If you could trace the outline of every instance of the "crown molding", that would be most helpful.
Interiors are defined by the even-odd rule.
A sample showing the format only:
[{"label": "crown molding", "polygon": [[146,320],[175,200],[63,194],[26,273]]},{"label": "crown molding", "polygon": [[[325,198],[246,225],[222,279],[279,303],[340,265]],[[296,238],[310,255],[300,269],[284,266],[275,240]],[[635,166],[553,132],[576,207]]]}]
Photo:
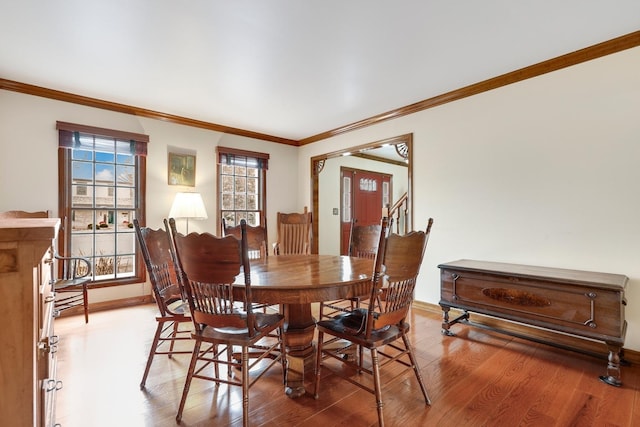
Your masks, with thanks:
[{"label": "crown molding", "polygon": [[501,87],[565,68],[635,47],[640,46],[640,30],[632,33],[554,58],[461,88],[403,107],[393,110],[344,126],[300,140],[299,145],[305,145],[352,131],[425,110]]},{"label": "crown molding", "polygon": [[10,80],[0,78],[0,89],[8,90],[91,107],[165,121],[178,124],[293,146],[301,146],[408,115],[528,79],[635,47],[640,46],[640,30],[632,33],[563,55],[492,78],[384,113],[331,130],[302,139],[298,141],[194,119],[79,95]]}]

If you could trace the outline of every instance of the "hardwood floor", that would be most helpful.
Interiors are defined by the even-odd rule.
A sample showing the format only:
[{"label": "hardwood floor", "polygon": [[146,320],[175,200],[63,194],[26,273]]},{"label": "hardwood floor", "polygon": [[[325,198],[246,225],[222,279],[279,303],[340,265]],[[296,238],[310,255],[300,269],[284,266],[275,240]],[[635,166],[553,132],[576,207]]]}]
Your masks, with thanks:
[{"label": "hardwood floor", "polygon": [[[622,367],[623,387],[617,388],[598,381],[607,364],[600,359],[462,325],[454,326],[457,337],[442,336],[440,332],[440,315],[415,309],[411,313],[411,337],[432,403],[432,407],[426,407],[412,372],[399,373],[397,368],[390,366],[382,372],[385,421],[390,426],[634,426],[640,421],[640,366]],[[143,305],[115,310],[91,313],[88,325],[80,315],[56,319],[56,332],[60,337],[58,356],[58,376],[65,384],[57,395],[56,420],[64,427],[141,426],[176,426],[175,418],[190,355],[156,356],[144,391],[139,386],[155,325],[156,305]],[[280,371],[275,367],[250,389],[250,422],[252,426],[375,426],[377,422],[374,396],[332,375],[322,378],[320,399],[316,400],[312,397],[313,383],[306,382],[307,395],[297,399],[290,399],[284,395]],[[192,384],[181,426],[242,426],[241,390],[222,385],[216,390],[212,383],[195,379]]]}]

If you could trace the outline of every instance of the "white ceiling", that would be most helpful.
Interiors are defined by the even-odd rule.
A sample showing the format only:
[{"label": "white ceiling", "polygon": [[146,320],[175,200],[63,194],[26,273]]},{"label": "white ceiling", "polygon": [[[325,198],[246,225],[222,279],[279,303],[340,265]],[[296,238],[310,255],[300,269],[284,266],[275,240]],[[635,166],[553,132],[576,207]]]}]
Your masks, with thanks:
[{"label": "white ceiling", "polygon": [[627,0],[309,0],[0,0],[0,78],[280,137],[297,140],[325,132],[527,66],[640,30],[640,0]]}]

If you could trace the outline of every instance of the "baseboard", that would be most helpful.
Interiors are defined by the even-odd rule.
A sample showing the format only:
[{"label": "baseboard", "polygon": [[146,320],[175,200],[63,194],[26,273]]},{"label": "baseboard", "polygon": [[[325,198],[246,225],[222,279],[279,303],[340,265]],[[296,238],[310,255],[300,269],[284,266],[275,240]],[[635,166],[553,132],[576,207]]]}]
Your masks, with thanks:
[{"label": "baseboard", "polygon": [[[141,296],[112,300],[89,304],[89,318],[92,313],[100,311],[116,309],[131,306],[153,303],[154,301],[151,295],[144,295],[146,296]],[[83,306],[77,306],[61,312],[60,317],[72,316],[75,315],[84,315],[84,310]]]},{"label": "baseboard", "polygon": [[[526,325],[476,313],[470,313],[474,323],[486,328],[503,331],[507,333],[530,336],[533,341],[558,341],[561,337],[561,341],[573,350],[593,355],[604,359],[608,359],[608,351],[606,345],[601,342],[586,339]],[[433,304],[420,301],[414,301],[413,308],[442,316],[442,308],[437,304]],[[640,352],[623,348],[624,354],[624,360],[631,363],[640,363]],[[463,311],[451,308],[450,313],[450,318],[454,318]],[[465,327],[464,323],[452,326],[454,333],[456,328]]]}]

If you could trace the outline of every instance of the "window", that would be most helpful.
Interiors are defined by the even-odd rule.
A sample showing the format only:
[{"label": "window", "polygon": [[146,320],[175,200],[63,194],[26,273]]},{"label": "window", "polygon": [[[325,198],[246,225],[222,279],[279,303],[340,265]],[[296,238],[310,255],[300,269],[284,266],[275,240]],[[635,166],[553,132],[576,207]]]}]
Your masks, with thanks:
[{"label": "window", "polygon": [[144,207],[142,202],[145,198],[146,150],[149,136],[58,122],[59,140],[59,210],[62,223],[59,250],[63,255],[84,256],[92,261],[94,283],[105,285],[132,283],[144,281],[144,266],[138,253],[133,223],[135,217],[144,224]]},{"label": "window", "polygon": [[228,225],[237,225],[244,218],[250,226],[265,225],[266,197],[266,171],[268,167],[268,154],[218,147],[218,199],[219,213],[218,218],[224,218]]}]

